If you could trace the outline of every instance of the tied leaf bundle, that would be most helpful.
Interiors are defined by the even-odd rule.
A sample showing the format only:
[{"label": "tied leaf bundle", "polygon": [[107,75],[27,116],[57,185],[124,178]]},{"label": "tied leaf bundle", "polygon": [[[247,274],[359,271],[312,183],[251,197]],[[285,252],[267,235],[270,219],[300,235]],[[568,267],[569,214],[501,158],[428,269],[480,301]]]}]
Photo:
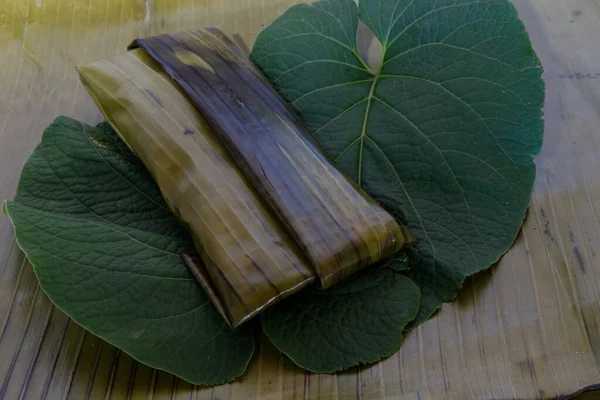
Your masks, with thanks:
[{"label": "tied leaf bundle", "polygon": [[78,68],[84,85],[117,132],[146,165],[158,184],[170,208],[191,231],[199,254],[185,254],[181,257],[222,315],[233,327],[242,324],[273,304],[310,284],[318,277],[323,287],[328,287],[359,270],[393,254],[414,238],[374,201],[330,163],[314,141],[256,69],[245,53],[215,28],[169,36],[137,40],[144,49],[134,48],[125,53]]},{"label": "tied leaf bundle", "polygon": [[310,135],[256,68],[242,49],[217,29],[211,28],[137,40],[136,44],[148,52],[179,84],[217,134],[257,189],[285,224],[309,259],[323,287],[328,287],[363,268],[393,254],[416,239],[330,162]]},{"label": "tied leaf bundle", "polygon": [[205,270],[192,254],[184,254],[184,259],[217,308],[232,326],[240,325],[270,305],[314,281],[314,273],[293,241],[235,164],[206,123],[173,82],[147,54],[138,49],[78,68],[87,89],[108,120],[128,145],[133,148],[155,178],[169,207],[185,224],[192,233]]}]

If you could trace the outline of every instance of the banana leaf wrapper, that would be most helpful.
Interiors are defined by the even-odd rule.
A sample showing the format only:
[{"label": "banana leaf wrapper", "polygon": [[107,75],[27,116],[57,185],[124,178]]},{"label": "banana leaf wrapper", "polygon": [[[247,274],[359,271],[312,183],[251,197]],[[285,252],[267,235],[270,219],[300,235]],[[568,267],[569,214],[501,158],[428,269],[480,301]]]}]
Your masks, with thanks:
[{"label": "banana leaf wrapper", "polygon": [[82,82],[109,122],[120,136],[141,159],[155,179],[168,205],[192,233],[199,255],[187,254],[182,258],[223,316],[233,326],[238,326],[279,300],[299,290],[315,280],[315,274],[296,244],[274,214],[251,185],[210,128],[174,82],[151,57],[140,48],[78,68]]},{"label": "banana leaf wrapper", "polygon": [[314,139],[250,60],[247,54],[228,37],[215,28],[204,29],[135,40],[131,48],[140,47],[147,51],[181,87],[219,137],[253,184],[285,224],[309,259],[317,274],[323,287],[328,287],[356,272],[395,253],[417,239],[347,177],[336,168],[319,147]]}]

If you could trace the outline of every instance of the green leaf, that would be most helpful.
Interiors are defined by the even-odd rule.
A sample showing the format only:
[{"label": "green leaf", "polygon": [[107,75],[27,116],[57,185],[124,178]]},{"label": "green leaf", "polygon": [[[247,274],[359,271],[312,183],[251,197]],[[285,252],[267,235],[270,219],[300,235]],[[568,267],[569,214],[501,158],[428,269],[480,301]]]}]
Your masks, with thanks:
[{"label": "green leaf", "polygon": [[410,279],[386,267],[377,271],[359,275],[342,282],[331,288],[324,290],[313,288],[307,289],[264,312],[261,316],[263,329],[268,338],[284,353],[300,366],[313,372],[328,373],[339,371],[358,364],[374,362],[391,355],[400,347],[403,329],[415,316],[418,310],[420,292],[418,288]]},{"label": "green leaf", "polygon": [[[495,263],[512,243],[521,225],[529,204],[535,173],[533,158],[540,151],[543,129],[541,107],[544,97],[542,70],[514,6],[507,0],[468,1],[464,0],[361,0],[358,9],[353,0],[326,0],[291,8],[259,35],[251,56],[282,94],[303,118],[313,134],[339,166],[420,237],[421,243],[408,254],[412,262],[410,276],[422,289],[421,305],[415,324],[426,320],[441,303],[452,298],[466,277]],[[356,36],[359,17],[383,45],[381,65],[373,72],[358,55]]]},{"label": "green leaf", "polygon": [[4,205],[13,222],[18,243],[31,262],[42,287],[55,304],[82,326],[128,353],[141,362],[172,373],[196,384],[217,384],[232,380],[244,372],[254,349],[252,333],[246,330],[231,330],[180,260],[180,253],[193,248],[191,239],[166,206],[157,186],[145,169],[105,123],[95,128],[65,117],[59,117],[45,131],[41,142],[23,168],[15,200]]}]

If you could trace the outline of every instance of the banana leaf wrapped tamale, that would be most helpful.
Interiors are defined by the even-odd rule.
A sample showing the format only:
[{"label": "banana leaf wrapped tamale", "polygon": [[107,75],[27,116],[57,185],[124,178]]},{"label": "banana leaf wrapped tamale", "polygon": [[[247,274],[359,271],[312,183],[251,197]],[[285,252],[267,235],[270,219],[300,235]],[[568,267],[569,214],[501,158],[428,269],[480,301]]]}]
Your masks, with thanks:
[{"label": "banana leaf wrapped tamale", "polygon": [[[175,83],[144,50],[138,49],[78,68],[85,86],[108,120],[122,138],[138,155],[154,176],[170,208],[187,226],[192,233],[205,269],[191,268],[194,274],[225,318],[233,327],[243,323],[273,303],[314,281],[315,275],[302,253],[271,210],[241,172],[215,135]],[[200,265],[190,256],[185,256],[186,265],[194,267]]]},{"label": "banana leaf wrapped tamale", "polygon": [[254,185],[285,224],[309,259],[319,277],[322,286],[327,287],[363,268],[393,254],[415,238],[329,161],[315,141],[245,54],[234,42],[214,27],[189,32],[138,39],[132,47],[139,46],[149,53],[179,84],[217,134]]}]

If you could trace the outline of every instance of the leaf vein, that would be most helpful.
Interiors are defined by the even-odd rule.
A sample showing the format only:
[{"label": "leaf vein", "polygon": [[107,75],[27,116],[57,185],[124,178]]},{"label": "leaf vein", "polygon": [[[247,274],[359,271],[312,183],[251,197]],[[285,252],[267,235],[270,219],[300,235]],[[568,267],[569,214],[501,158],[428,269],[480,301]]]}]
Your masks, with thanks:
[{"label": "leaf vein", "polygon": [[405,195],[419,222],[420,227],[432,248],[433,252],[433,257],[435,257],[435,248],[432,244],[432,242],[423,223],[423,220],[420,215],[417,209],[407,191],[402,180],[395,167],[387,155],[375,141],[367,136],[366,139],[370,141],[374,146],[382,155],[394,173],[396,178],[400,185]]},{"label": "leaf vein", "polygon": [[474,221],[475,218],[466,197],[465,192],[460,183],[454,172],[448,163],[448,162],[439,148],[435,143],[431,141],[423,131],[405,116],[393,107],[377,97],[373,98],[378,101],[401,117],[406,121],[419,133],[439,152],[447,167],[451,175],[455,181],[460,191],[470,216],[471,216],[471,223],[473,227],[486,247],[489,248],[487,241],[484,240],[483,236],[476,225]]},{"label": "leaf vein", "polygon": [[454,8],[471,6],[477,4],[489,4],[489,1],[475,1],[473,2],[460,4],[456,4],[443,7],[435,8],[429,11],[413,21],[409,24],[397,35],[394,38],[389,44],[387,48],[391,47],[399,37],[403,35],[407,30],[421,20],[436,12],[443,10]]},{"label": "leaf vein", "polygon": [[370,79],[364,79],[366,80],[361,80],[341,83],[339,84],[330,85],[320,88],[315,89],[303,94],[298,98],[291,102],[292,106],[293,105],[305,97],[315,93],[334,88],[337,88],[351,85],[353,84],[369,82],[372,80]]},{"label": "leaf vein", "polygon": [[306,65],[316,63],[329,63],[342,65],[366,72],[370,72],[365,69],[352,64],[341,61],[328,59],[319,59],[315,60],[306,61],[286,70],[273,79],[273,82],[277,82],[279,80],[284,76],[293,71]]}]

